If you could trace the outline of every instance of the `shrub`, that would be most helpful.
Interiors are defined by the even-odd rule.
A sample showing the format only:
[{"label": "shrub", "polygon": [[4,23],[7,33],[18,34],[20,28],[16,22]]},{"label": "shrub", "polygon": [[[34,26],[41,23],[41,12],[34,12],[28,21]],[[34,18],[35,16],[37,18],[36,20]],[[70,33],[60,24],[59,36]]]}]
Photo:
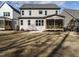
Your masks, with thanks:
[{"label": "shrub", "polygon": [[19,30],[19,26],[17,24],[16,29],[18,32]]}]

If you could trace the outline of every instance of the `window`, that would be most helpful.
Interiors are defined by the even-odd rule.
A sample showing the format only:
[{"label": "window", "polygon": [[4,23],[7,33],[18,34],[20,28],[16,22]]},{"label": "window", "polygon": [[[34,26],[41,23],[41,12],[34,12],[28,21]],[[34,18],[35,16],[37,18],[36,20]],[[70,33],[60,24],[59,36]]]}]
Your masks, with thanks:
[{"label": "window", "polygon": [[3,12],[3,16],[10,16],[10,12]]},{"label": "window", "polygon": [[44,24],[44,20],[36,20],[36,26],[43,26]]},{"label": "window", "polygon": [[22,15],[24,15],[24,11],[22,11]]},{"label": "window", "polygon": [[47,11],[45,11],[45,15],[47,15]]},{"label": "window", "polygon": [[58,11],[56,11],[56,14],[58,14]]},{"label": "window", "polygon": [[10,16],[10,13],[8,11],[8,16]]},{"label": "window", "polygon": [[3,12],[3,16],[6,16],[5,12]]},{"label": "window", "polygon": [[23,20],[21,20],[21,25],[23,25]]},{"label": "window", "polygon": [[36,20],[36,26],[38,26],[38,20]]},{"label": "window", "polygon": [[39,26],[41,26],[41,20],[39,20]]},{"label": "window", "polygon": [[42,11],[39,11],[39,14],[42,14]]},{"label": "window", "polygon": [[44,24],[44,20],[42,20],[42,27]]},{"label": "window", "polygon": [[28,20],[28,25],[31,25],[30,20]]},{"label": "window", "polygon": [[31,11],[29,11],[29,15],[31,15]]}]

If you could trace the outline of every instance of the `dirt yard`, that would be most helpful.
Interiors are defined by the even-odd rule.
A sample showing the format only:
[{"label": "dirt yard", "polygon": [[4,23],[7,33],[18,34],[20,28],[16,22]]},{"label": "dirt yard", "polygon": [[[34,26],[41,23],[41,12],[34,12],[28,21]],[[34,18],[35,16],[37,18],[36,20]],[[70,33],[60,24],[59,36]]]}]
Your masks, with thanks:
[{"label": "dirt yard", "polygon": [[[55,48],[57,44],[60,44],[57,42],[60,42],[62,37],[61,38],[61,34],[64,35],[64,32],[60,33],[61,32],[41,32],[37,33],[36,31],[36,33],[22,32],[17,32],[13,31],[15,32],[4,32],[3,34],[3,31],[1,35],[0,33],[0,56],[3,57],[3,56],[6,57],[11,57],[16,56],[16,57],[20,56],[24,57],[25,55],[25,57],[36,56],[43,56],[43,57],[48,55],[52,50],[53,48],[54,50],[54,46]],[[58,39],[60,36],[60,40]]]},{"label": "dirt yard", "polygon": [[79,33],[71,32],[70,33],[68,37],[67,37],[62,46],[57,52],[54,56],[65,57],[79,57]]}]

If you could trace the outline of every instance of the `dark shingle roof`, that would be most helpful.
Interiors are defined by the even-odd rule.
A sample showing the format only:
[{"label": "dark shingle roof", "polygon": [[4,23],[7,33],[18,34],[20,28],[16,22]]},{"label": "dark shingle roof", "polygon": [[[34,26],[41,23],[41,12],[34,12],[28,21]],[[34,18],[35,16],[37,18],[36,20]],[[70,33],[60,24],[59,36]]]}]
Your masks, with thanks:
[{"label": "dark shingle roof", "polygon": [[71,16],[75,18],[79,18],[79,10],[67,9],[64,10],[64,11],[71,15]]},{"label": "dark shingle roof", "polygon": [[12,9],[20,14],[20,12],[15,8],[8,3],[7,3]]},{"label": "dark shingle roof", "polygon": [[53,9],[51,8],[61,9],[55,4],[23,4],[20,9],[36,9],[45,8],[46,9],[50,8]]}]

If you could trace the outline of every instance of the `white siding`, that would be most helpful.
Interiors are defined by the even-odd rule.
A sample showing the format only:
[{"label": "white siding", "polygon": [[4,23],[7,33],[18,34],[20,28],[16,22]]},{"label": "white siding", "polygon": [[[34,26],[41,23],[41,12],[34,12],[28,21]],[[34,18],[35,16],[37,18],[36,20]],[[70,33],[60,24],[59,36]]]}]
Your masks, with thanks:
[{"label": "white siding", "polygon": [[[45,30],[45,19],[21,19],[19,20],[20,30],[22,29],[27,30],[37,30],[41,31]],[[36,26],[36,20],[44,20],[44,26]],[[31,22],[31,25],[28,25],[28,20],[32,21]],[[21,20],[23,20],[23,25],[21,25]]]},{"label": "white siding", "polygon": [[[31,9],[27,10],[21,10],[21,17],[42,17],[46,16],[45,13],[45,11],[47,11],[47,15],[51,15],[56,13],[56,10],[43,10],[45,9],[41,10],[44,12],[41,14],[39,14],[39,10],[41,9],[37,10],[31,10],[33,9],[29,10]],[[22,11],[24,11],[24,15],[22,15]],[[29,15],[29,11],[31,11],[31,15]],[[59,15],[59,11],[58,9],[58,13]]]},{"label": "white siding", "polygon": [[[44,31],[46,28],[46,19],[19,19],[19,21],[20,31],[21,29],[28,30],[35,30]],[[56,14],[56,12],[57,10],[59,15],[60,13],[59,8],[58,10],[56,9],[27,9],[19,11],[21,12],[21,15],[19,16],[24,17],[42,17],[50,15]],[[36,26],[36,20],[44,20],[44,26]],[[29,27],[28,24],[28,20],[31,20],[31,25]],[[23,25],[21,25],[21,20],[23,20]],[[42,11],[42,14],[39,14],[39,11]],[[24,15],[22,15],[22,11],[24,11]],[[29,15],[29,11],[31,11],[31,15]],[[47,15],[45,15],[45,11],[47,11]],[[54,16],[54,18],[55,18],[55,17]]]},{"label": "white siding", "polygon": [[5,3],[0,9],[0,16],[3,16],[3,12],[10,12],[10,16],[7,16],[7,17],[12,19],[13,17],[13,11],[7,3]]},{"label": "white siding", "polygon": [[14,12],[14,8],[13,10],[7,3],[3,3],[5,4],[0,8],[0,16],[2,16],[3,18],[4,14],[3,16],[3,12],[10,12],[10,16],[4,16],[9,18],[12,20],[12,28],[15,29],[16,29],[16,28],[18,24],[18,17],[21,15],[15,11]]},{"label": "white siding", "polygon": [[20,18],[20,14],[13,10],[13,19],[18,19],[19,16]]},{"label": "white siding", "polygon": [[13,10],[13,18],[12,22],[13,26],[13,29],[16,29],[18,25],[18,17],[20,17],[20,14]]},{"label": "white siding", "polygon": [[55,16],[51,16],[53,17],[49,17],[45,19],[63,19],[64,21],[64,18],[63,17]]},{"label": "white siding", "polygon": [[63,13],[62,11],[62,15],[65,16],[64,23],[64,27],[67,27],[69,23],[73,18],[73,17],[68,14],[68,13],[64,11]]}]

